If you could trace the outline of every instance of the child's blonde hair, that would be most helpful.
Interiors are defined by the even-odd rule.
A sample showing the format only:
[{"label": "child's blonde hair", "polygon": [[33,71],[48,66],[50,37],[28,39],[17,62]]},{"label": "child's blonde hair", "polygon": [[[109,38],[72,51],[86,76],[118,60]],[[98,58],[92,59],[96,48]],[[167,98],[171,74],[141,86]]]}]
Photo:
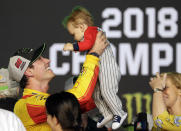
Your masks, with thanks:
[{"label": "child's blonde hair", "polygon": [[[179,89],[181,89],[181,74],[176,72],[166,72],[167,74],[167,78],[171,80],[172,84],[173,84]],[[164,73],[162,73],[161,75],[162,77]]]},{"label": "child's blonde hair", "polygon": [[85,8],[81,6],[77,6],[75,7],[74,7],[71,13],[69,14],[71,15],[66,16],[63,21],[62,23],[65,28],[67,28],[67,24],[70,22],[72,22],[75,27],[79,24],[83,24],[82,23],[89,25],[87,26],[92,26],[94,25],[93,18],[89,11]]}]

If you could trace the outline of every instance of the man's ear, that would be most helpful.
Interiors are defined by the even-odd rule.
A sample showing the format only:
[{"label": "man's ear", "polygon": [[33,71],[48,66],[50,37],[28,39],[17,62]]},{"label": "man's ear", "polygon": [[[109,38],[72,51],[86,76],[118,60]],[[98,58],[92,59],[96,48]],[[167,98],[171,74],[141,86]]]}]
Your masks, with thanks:
[{"label": "man's ear", "polygon": [[27,69],[24,74],[29,77],[33,76],[33,74],[31,68],[27,68]]}]

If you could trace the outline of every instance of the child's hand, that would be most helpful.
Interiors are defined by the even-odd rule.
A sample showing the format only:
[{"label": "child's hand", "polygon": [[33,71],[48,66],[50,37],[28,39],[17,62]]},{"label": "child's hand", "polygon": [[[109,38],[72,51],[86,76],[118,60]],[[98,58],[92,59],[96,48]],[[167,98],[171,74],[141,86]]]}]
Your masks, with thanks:
[{"label": "child's hand", "polygon": [[64,46],[63,50],[66,51],[73,51],[74,49],[73,48],[73,44],[71,43],[66,43]]}]

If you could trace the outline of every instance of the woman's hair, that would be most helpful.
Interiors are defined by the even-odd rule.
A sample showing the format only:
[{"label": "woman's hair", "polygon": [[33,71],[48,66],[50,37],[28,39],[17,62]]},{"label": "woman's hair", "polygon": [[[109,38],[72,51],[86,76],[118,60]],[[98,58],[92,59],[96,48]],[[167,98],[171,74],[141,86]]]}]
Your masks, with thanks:
[{"label": "woman's hair", "polygon": [[85,8],[81,6],[77,6],[73,8],[71,13],[69,14],[71,15],[66,16],[63,21],[62,23],[65,28],[66,28],[68,23],[71,22],[72,22],[75,27],[79,24],[83,23],[89,25],[87,26],[92,26],[94,25],[93,18],[93,17],[89,11]]},{"label": "woman's hair", "polygon": [[59,93],[58,93],[51,95],[47,98],[46,103],[47,114],[51,115],[53,117],[55,116],[60,124],[63,130],[80,131],[82,129],[81,126],[82,121],[81,120],[81,112],[79,103],[75,96],[73,94],[66,92],[61,92]]},{"label": "woman's hair", "polygon": [[[181,89],[181,74],[176,72],[166,72],[167,74],[167,79],[168,77],[171,81],[173,85],[174,84],[178,89]],[[162,77],[164,73],[162,73],[161,75]]]}]

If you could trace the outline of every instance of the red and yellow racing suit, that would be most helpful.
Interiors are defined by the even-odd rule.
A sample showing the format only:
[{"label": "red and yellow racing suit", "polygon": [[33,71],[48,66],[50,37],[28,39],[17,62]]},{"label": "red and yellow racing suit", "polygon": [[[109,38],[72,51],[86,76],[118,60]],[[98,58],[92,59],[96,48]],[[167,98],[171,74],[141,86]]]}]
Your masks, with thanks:
[{"label": "red and yellow racing suit", "polygon": [[[49,126],[46,121],[47,118],[46,115],[45,103],[47,98],[49,94],[30,89],[25,88],[23,93],[23,97],[15,104],[14,111],[16,115],[20,118],[24,125],[27,130],[28,131],[49,131],[51,130]],[[96,57],[91,55],[87,55],[86,57],[86,61],[84,63],[82,71],[79,76],[75,84],[72,89],[67,90],[67,92],[74,94],[79,101],[80,102],[81,110],[84,112],[89,110],[95,107],[95,105],[93,101],[92,96],[97,79],[99,71],[99,58]]]},{"label": "red and yellow racing suit", "polygon": [[47,117],[46,118],[46,113],[45,104],[46,100],[49,95],[49,94],[41,92],[34,90],[28,89],[24,89],[23,96],[15,105],[14,109],[14,113],[20,118],[24,125],[27,131],[51,131],[51,129],[46,121]]}]

